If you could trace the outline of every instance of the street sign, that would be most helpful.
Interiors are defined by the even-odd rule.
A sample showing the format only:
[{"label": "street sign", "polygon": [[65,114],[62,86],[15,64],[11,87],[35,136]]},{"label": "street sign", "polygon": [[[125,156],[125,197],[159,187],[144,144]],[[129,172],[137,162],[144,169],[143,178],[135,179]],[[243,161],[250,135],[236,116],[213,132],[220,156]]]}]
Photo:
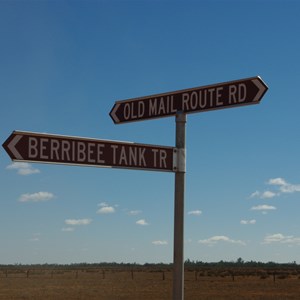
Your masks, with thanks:
[{"label": "street sign", "polygon": [[259,76],[255,77],[211,85],[176,91],[120,101],[116,101],[110,113],[111,118],[116,124],[170,116],[175,116],[177,112],[189,113],[193,113],[226,108],[254,104],[258,104],[268,88]]},{"label": "street sign", "polygon": [[23,161],[75,165],[82,165],[98,167],[107,167],[124,168],[141,169],[159,171],[167,171],[171,172],[176,171],[176,150],[174,147],[160,146],[117,141],[90,139],[91,138],[73,137],[50,134],[14,131],[2,145],[13,161]]}]

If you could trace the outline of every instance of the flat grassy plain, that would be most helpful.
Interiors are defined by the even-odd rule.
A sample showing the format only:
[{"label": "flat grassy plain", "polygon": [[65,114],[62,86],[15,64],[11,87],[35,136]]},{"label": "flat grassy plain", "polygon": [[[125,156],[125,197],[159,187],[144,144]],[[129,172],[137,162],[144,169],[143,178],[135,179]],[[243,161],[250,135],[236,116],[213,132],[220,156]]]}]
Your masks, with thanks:
[{"label": "flat grassy plain", "polygon": [[[146,268],[132,269],[128,268],[116,269],[42,269],[0,269],[0,299],[6,300],[11,299],[46,300],[53,299],[57,300],[90,299],[113,300],[161,300],[172,299],[172,269],[156,269]],[[270,300],[279,299],[283,300],[294,299],[300,299],[300,271],[296,270],[278,270],[274,271],[257,269],[237,270],[194,269],[185,271],[185,300],[208,299],[212,300],[217,299],[239,300],[244,299],[257,299]]]}]

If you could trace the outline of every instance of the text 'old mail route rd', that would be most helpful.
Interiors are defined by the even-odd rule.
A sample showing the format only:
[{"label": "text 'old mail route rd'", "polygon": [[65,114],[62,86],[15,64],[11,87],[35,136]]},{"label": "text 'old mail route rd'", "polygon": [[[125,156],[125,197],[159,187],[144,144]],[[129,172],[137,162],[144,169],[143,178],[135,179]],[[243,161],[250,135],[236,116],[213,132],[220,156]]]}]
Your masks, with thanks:
[{"label": "text 'old mail route rd'", "polygon": [[38,133],[14,131],[2,145],[13,161],[22,161],[76,165],[81,165],[101,167],[129,168],[162,171],[170,171],[172,172],[176,170],[176,160],[174,159],[176,150],[174,147],[148,145],[125,142],[93,139],[78,137],[73,137],[57,135]]},{"label": "text 'old mail route rd'", "polygon": [[179,111],[186,113],[193,113],[239,106],[245,105],[258,104],[268,88],[259,76],[255,77],[206,86],[159,94],[115,102],[110,114],[113,121],[117,124],[155,118],[170,116],[174,116]]}]

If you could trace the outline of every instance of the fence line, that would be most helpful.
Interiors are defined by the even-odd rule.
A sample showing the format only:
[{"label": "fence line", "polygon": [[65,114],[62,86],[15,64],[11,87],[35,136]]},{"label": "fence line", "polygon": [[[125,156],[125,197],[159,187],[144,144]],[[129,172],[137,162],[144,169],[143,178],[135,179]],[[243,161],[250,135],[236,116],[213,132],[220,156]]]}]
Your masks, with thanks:
[{"label": "fence line", "polygon": [[[37,269],[0,269],[0,280],[3,278],[56,278],[60,276],[66,276],[77,279],[84,277],[88,278],[92,274],[99,277],[99,279],[105,280],[108,278],[112,278],[114,273],[123,273],[125,278],[129,278],[132,280],[140,279],[140,274],[160,274],[160,276],[153,275],[152,279],[156,278],[165,281],[167,277],[170,279],[169,274],[173,275],[172,269],[166,270],[147,269],[149,270],[133,269],[92,269]],[[204,278],[227,278],[233,282],[242,278],[251,276],[252,278],[256,277],[263,280],[266,279],[270,279],[274,282],[285,279],[292,278],[296,278],[300,279],[300,271],[296,270],[292,272],[288,272],[277,270],[278,271],[257,270],[250,273],[245,273],[238,271],[234,272],[233,270],[218,272],[214,272],[199,270],[186,270],[185,280],[190,281],[192,280],[197,281],[207,280]]]}]

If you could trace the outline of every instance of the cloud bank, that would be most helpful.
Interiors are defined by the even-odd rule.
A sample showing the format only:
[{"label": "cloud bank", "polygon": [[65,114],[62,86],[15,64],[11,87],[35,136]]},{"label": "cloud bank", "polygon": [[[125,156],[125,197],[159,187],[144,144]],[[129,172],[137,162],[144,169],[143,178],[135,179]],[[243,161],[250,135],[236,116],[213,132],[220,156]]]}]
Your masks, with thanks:
[{"label": "cloud bank", "polygon": [[48,201],[54,198],[54,196],[52,193],[46,192],[38,192],[36,193],[29,194],[29,193],[26,194],[22,194],[19,199],[20,202],[43,202]]},{"label": "cloud bank", "polygon": [[[90,219],[66,219],[65,222],[66,225],[78,226],[83,225],[88,225],[93,221]],[[69,230],[64,230],[67,231],[71,231]]]},{"label": "cloud bank", "polygon": [[103,202],[97,205],[100,206],[100,209],[97,210],[97,214],[110,214],[115,213],[115,208],[113,206],[109,206],[106,202]]},{"label": "cloud bank", "polygon": [[136,222],[137,225],[145,226],[149,225],[148,221],[147,223],[145,219],[141,219],[137,221]]},{"label": "cloud bank", "polygon": [[231,243],[231,244],[246,245],[246,243],[240,240],[238,240],[230,239],[229,237],[221,235],[222,236],[214,236],[207,239],[197,241],[202,244],[204,244],[210,246],[212,246],[220,242]]},{"label": "cloud bank", "polygon": [[16,170],[19,175],[23,175],[23,176],[40,173],[40,170],[32,167],[31,164],[24,162],[13,162],[12,164],[7,166],[6,169],[11,170]]}]

